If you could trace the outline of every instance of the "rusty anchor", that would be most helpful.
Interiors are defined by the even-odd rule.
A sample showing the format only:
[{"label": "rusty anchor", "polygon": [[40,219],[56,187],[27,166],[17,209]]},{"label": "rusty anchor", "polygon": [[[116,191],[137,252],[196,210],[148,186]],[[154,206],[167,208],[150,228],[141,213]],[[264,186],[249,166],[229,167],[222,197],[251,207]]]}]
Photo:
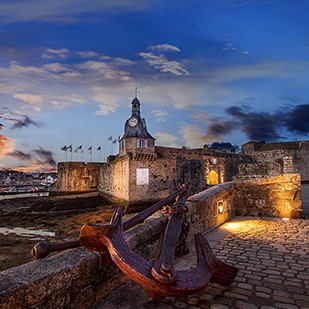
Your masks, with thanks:
[{"label": "rusty anchor", "polygon": [[229,265],[217,259],[212,251],[208,242],[204,236],[199,233],[195,235],[195,241],[197,256],[197,267],[190,269],[177,271],[174,266],[174,253],[178,237],[181,231],[184,214],[186,210],[185,202],[188,195],[188,191],[189,183],[181,187],[177,192],[176,202],[171,207],[171,215],[166,229],[161,253],[159,259],[155,263],[151,263],[138,254],[131,250],[124,238],[123,231],[141,222],[151,214],[160,209],[158,203],[138,214],[131,219],[123,223],[122,220],[122,212],[120,208],[115,211],[109,225],[99,225],[85,224],[81,230],[79,240],[79,244],[96,251],[104,252],[107,248],[112,259],[119,268],[134,281],[143,287],[146,293],[154,299],[159,300],[169,296],[183,296],[195,293],[202,290],[211,282],[227,286],[233,282],[238,272],[237,268]]}]

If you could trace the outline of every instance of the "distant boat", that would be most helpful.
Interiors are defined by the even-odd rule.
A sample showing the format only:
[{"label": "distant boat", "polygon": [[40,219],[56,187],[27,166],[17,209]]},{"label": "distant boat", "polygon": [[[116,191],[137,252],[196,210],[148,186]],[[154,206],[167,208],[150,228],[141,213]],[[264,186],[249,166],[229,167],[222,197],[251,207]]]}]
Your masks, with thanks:
[{"label": "distant boat", "polygon": [[2,194],[17,194],[18,193],[15,187],[9,187],[11,188],[6,188],[4,189]]}]

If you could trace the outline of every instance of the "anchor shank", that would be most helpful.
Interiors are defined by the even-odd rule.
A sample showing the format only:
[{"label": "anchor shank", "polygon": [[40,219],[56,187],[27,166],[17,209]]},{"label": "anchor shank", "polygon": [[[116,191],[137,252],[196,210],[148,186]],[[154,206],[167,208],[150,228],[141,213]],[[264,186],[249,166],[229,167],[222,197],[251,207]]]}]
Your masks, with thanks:
[{"label": "anchor shank", "polygon": [[174,266],[174,254],[178,238],[181,231],[184,214],[185,206],[185,202],[189,192],[184,192],[179,196],[173,209],[172,214],[169,221],[165,232],[165,236],[161,253],[159,260],[155,262],[151,272],[154,278],[160,282],[165,284],[173,282],[175,280],[176,272]]}]

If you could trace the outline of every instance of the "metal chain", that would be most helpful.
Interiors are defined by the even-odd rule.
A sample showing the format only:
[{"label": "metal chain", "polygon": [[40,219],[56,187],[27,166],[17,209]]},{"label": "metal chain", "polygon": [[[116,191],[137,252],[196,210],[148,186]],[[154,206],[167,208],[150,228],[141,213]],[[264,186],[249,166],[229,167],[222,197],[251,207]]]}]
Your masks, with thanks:
[{"label": "metal chain", "polygon": [[188,209],[185,205],[184,215],[184,219],[182,225],[182,227],[175,250],[175,255],[179,256],[181,255],[185,255],[189,253],[189,248],[188,250],[186,239],[188,235],[190,228],[190,224],[187,219],[187,215]]}]

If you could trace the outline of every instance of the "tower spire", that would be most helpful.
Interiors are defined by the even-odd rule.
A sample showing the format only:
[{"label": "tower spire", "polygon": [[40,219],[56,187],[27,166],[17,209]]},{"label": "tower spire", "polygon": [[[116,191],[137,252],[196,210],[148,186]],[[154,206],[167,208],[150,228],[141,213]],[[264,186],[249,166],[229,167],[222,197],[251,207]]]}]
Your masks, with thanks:
[{"label": "tower spire", "polygon": [[137,83],[137,77],[136,79],[135,92],[135,98],[137,98],[137,92],[138,88]]}]

